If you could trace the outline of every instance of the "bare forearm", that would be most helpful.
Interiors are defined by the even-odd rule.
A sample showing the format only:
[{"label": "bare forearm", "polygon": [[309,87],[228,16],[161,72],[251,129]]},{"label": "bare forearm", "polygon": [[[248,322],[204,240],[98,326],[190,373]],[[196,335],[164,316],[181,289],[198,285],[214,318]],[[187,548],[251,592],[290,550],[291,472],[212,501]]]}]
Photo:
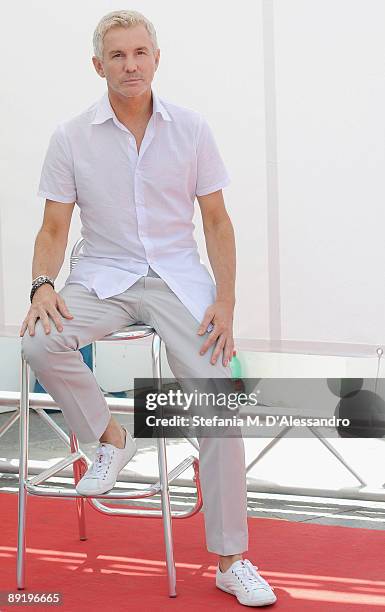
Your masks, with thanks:
[{"label": "bare forearm", "polygon": [[217,290],[217,299],[228,301],[235,304],[235,287],[236,265],[236,252],[234,232],[232,224],[229,218],[205,228],[205,234],[208,257],[214,273]]},{"label": "bare forearm", "polygon": [[40,275],[48,275],[52,280],[56,278],[63,264],[65,254],[66,244],[62,242],[52,233],[44,230],[40,230],[37,235],[35,242],[32,266],[32,280]]}]

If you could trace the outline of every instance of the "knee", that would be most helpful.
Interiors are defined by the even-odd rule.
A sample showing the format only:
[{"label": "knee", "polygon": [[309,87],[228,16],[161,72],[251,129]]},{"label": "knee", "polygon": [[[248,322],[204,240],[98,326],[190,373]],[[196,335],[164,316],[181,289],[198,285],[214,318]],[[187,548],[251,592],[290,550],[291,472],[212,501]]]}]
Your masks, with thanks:
[{"label": "knee", "polygon": [[30,336],[28,329],[25,332],[21,341],[21,350],[24,357],[33,370],[39,370],[49,368],[50,356],[54,351],[60,350],[60,342],[52,329],[49,334],[46,334],[39,318],[36,322],[34,335]]}]

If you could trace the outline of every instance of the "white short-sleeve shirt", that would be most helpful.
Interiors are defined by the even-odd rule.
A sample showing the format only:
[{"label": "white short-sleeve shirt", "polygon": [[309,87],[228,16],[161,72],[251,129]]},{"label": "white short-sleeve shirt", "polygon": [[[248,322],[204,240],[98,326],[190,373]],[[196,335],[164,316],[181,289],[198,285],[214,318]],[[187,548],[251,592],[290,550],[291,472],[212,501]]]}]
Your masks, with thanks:
[{"label": "white short-sleeve shirt", "polygon": [[221,189],[229,184],[230,180],[209,125],[200,113],[168,102],[158,97],[152,88],[153,111],[138,153],[134,135],[118,120],[111,106],[107,92],[94,104],[82,113],[58,126],[51,137],[41,173],[38,196],[63,203],[76,202],[79,208],[82,227],[81,233],[85,243],[78,262],[64,284],[79,283],[94,291],[101,300],[122,293],[148,272],[149,266],[162,278],[200,323],[207,307],[215,301],[216,290],[214,281],[206,266],[201,262],[193,232],[194,203],[196,195],[205,195]]}]

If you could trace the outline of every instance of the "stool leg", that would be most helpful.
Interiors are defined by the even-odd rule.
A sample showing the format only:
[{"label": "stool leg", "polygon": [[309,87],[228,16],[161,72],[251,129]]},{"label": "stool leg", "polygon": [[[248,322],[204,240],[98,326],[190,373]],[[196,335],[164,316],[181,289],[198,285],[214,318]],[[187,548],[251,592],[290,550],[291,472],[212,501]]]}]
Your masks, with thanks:
[{"label": "stool leg", "polygon": [[168,574],[169,592],[170,597],[176,597],[176,571],[173,550],[173,542],[171,520],[171,515],[168,480],[166,454],[166,446],[164,438],[157,438],[158,452],[158,460],[161,490],[161,500],[164,535],[166,554],[166,561]]},{"label": "stool leg", "polygon": [[[164,436],[157,439],[158,459],[159,473],[161,489],[161,500],[162,514],[166,555],[166,561],[168,577],[169,593],[169,597],[176,597],[176,572],[173,549],[173,542],[171,520],[171,515],[168,478],[166,450],[166,444]],[[158,390],[161,390],[161,364],[160,360],[161,350],[161,338],[155,333],[153,337],[152,348],[152,360],[153,377],[157,380]]]},{"label": "stool leg", "polygon": [[[78,519],[79,533],[79,537],[81,541],[87,540],[86,528],[85,515],[85,501],[86,501],[84,497],[76,497],[75,500]],[[82,475],[82,467],[83,463],[81,459],[79,459],[72,464],[75,484],[81,479]],[[78,442],[75,435],[72,431],[70,434],[70,442],[71,452],[78,452]]]},{"label": "stool leg", "polygon": [[20,406],[20,427],[19,450],[19,482],[18,505],[18,527],[17,550],[17,589],[25,589],[25,563],[26,541],[26,527],[27,493],[25,483],[28,477],[28,449],[29,427],[29,367],[22,353],[21,362],[21,383]]}]

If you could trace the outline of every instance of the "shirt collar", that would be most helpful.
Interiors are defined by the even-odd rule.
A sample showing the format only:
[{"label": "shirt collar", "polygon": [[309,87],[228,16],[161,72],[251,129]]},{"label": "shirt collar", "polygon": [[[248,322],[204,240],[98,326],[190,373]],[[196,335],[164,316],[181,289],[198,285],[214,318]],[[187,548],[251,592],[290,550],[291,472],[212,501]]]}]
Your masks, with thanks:
[{"label": "shirt collar", "polygon": [[[107,119],[112,118],[118,120],[111,105],[107,91],[102,97],[97,104],[96,112],[92,124],[99,124],[104,123]],[[163,119],[167,121],[173,121],[170,115],[157,95],[151,87],[152,94],[153,106],[153,114],[160,113]]]}]

